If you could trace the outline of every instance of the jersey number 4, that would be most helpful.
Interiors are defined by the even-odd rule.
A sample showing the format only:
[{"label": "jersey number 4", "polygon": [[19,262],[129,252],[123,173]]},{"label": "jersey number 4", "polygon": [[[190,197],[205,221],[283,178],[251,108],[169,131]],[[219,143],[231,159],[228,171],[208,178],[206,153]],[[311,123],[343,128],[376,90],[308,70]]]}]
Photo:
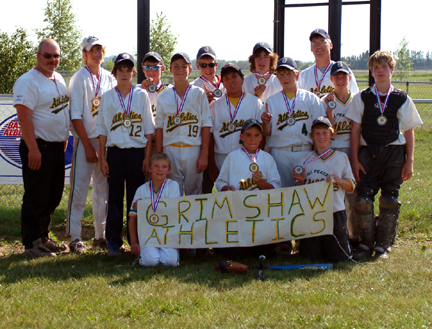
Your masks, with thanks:
[{"label": "jersey number 4", "polygon": [[308,131],[307,130],[305,122],[302,127],[301,133],[305,135],[306,137],[308,135]]}]

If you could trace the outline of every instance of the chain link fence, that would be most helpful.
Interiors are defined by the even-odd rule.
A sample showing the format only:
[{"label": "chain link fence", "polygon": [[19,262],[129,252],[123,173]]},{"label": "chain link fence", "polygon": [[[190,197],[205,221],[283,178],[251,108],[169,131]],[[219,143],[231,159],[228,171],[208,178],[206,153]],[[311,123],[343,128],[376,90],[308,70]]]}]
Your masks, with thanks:
[{"label": "chain link fence", "polygon": [[[421,218],[426,221],[430,221],[432,210],[432,196],[429,191],[432,181],[430,173],[432,168],[432,160],[431,156],[432,150],[432,82],[397,81],[392,84],[397,88],[404,90],[414,99],[418,110],[424,123],[421,127],[415,130],[416,137],[415,158],[415,172],[413,177],[402,185],[400,200],[403,205],[401,209],[401,214],[402,218],[409,220],[413,218]],[[0,186],[0,236],[6,232],[15,232],[19,235],[20,227],[17,227],[12,230],[8,225],[18,226],[23,193],[23,185],[19,184],[11,184],[5,183],[3,169],[0,169],[0,178],[3,182]],[[0,132],[4,132],[4,127],[5,119],[15,115],[16,111],[12,105],[12,95],[0,95]],[[65,185],[62,201],[56,211],[54,216],[54,220],[65,222],[69,195],[70,185]],[[83,220],[89,223],[93,222],[91,211],[91,200],[89,196]],[[5,149],[8,145],[0,145],[0,156],[10,163],[9,159],[5,154]],[[359,88],[362,89],[366,88],[368,84],[368,80],[358,80]],[[169,83],[171,78],[167,76],[164,82]],[[21,159],[15,159],[17,162]],[[68,75],[66,79],[68,82]]]}]

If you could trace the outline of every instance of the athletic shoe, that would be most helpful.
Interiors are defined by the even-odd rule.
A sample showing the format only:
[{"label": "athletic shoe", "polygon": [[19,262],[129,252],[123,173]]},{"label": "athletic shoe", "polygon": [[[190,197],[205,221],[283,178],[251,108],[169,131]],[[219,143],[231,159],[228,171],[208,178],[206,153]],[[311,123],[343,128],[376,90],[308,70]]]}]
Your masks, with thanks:
[{"label": "athletic shoe", "polygon": [[69,246],[71,252],[76,252],[74,253],[80,254],[84,253],[86,251],[86,247],[84,242],[83,241],[79,239],[76,239],[70,243]]},{"label": "athletic shoe", "polygon": [[98,247],[102,249],[107,249],[107,240],[104,238],[101,238],[97,239],[93,239],[93,247]]},{"label": "athletic shoe", "polygon": [[377,258],[384,259],[388,259],[390,258],[390,254],[391,248],[390,246],[388,249],[386,249],[382,247],[375,247],[374,249],[375,253],[375,257]]},{"label": "athletic shoe", "polygon": [[56,254],[52,252],[48,249],[42,245],[42,241],[40,237],[39,239],[34,241],[33,244],[33,248],[26,248],[24,254],[25,255],[29,257],[44,257],[48,256],[52,257],[56,257]]},{"label": "athletic shoe", "polygon": [[110,256],[121,256],[121,253],[119,245],[115,242],[111,241],[107,241],[107,250],[108,248],[107,255]]},{"label": "athletic shoe", "polygon": [[372,250],[368,247],[366,245],[360,244],[358,248],[353,251],[353,258],[356,260],[360,260],[364,258],[372,256],[372,254],[373,250]]},{"label": "athletic shoe", "polygon": [[53,239],[44,237],[43,239],[42,237],[42,245],[48,249],[52,252],[58,253],[67,251],[68,250],[68,246],[65,244],[60,244],[58,243],[54,240]]}]

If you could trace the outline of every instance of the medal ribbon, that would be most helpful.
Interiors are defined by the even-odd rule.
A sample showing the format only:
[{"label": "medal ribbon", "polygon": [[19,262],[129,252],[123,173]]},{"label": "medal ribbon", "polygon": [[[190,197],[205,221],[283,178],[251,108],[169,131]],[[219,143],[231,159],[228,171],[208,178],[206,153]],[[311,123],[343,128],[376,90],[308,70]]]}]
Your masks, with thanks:
[{"label": "medal ribbon", "polygon": [[292,109],[290,106],[289,101],[284,90],[281,91],[282,94],[287,108],[288,110],[289,115],[292,116],[293,112],[294,112],[296,100],[298,89],[296,89],[294,100],[292,105]]},{"label": "medal ribbon", "polygon": [[233,115],[232,116],[231,107],[231,103],[230,103],[228,95],[226,95],[226,99],[228,107],[229,107],[229,111],[231,122],[233,122],[240,107],[240,105],[242,101],[244,96],[244,92],[242,92],[242,94],[238,102]]},{"label": "medal ribbon", "polygon": [[161,88],[162,84],[162,83],[160,80],[158,84],[156,87],[157,89],[156,88],[157,91]]},{"label": "medal ribbon", "polygon": [[265,75],[267,75],[270,71],[271,70],[268,71],[263,74],[256,72],[254,73],[255,75],[260,77],[261,76],[265,77]]},{"label": "medal ribbon", "polygon": [[257,157],[257,155],[259,151],[258,147],[255,152],[255,157],[252,157],[249,153],[245,148],[246,147],[242,147],[242,149],[251,160],[252,162],[256,163]]},{"label": "medal ribbon", "polygon": [[318,69],[316,65],[315,68],[315,79],[318,90],[319,91],[321,90],[321,86],[323,79],[324,81],[325,76],[330,69],[333,63],[331,60],[329,64],[324,71],[322,76],[319,82],[318,81]]},{"label": "medal ribbon", "polygon": [[127,118],[129,115],[129,114],[131,106],[133,95],[133,86],[132,84],[129,94],[129,98],[127,108],[126,107],[124,103],[123,97],[122,97],[120,92],[118,88],[116,86],[115,89],[118,95],[120,103]]},{"label": "medal ribbon", "polygon": [[393,86],[391,85],[386,94],[386,97],[384,103],[381,102],[378,90],[377,89],[375,84],[374,87],[375,93],[378,103],[381,114],[382,116],[384,112],[390,95],[393,90]]},{"label": "medal ribbon", "polygon": [[200,78],[209,84],[213,86],[217,89],[218,89],[221,83],[221,79],[219,77],[218,81],[218,84],[217,85],[207,79],[203,76],[201,74]]},{"label": "medal ribbon", "polygon": [[153,212],[156,212],[156,210],[158,206],[160,198],[161,198],[162,192],[165,186],[166,182],[166,180],[164,180],[164,181],[160,188],[158,194],[157,192],[156,201],[154,198],[154,194],[155,194],[152,181],[151,179],[150,184],[151,200],[151,204]]},{"label": "medal ribbon", "polygon": [[100,79],[99,77],[97,85],[95,85],[94,79],[89,67],[88,66],[87,64],[85,67],[89,73],[92,79],[93,86],[95,90],[95,98],[96,98],[99,92],[102,78],[102,75],[100,75]]},{"label": "medal ribbon", "polygon": [[176,91],[174,86],[173,88],[175,99],[177,110],[177,115],[182,112],[184,105],[185,102],[189,91],[191,87],[191,85],[189,85],[185,92],[185,93],[180,105],[180,109],[178,105]]},{"label": "medal ribbon", "polygon": [[331,148],[328,149],[324,152],[316,157],[314,159],[310,160],[313,154],[306,159],[303,163],[304,166],[316,160],[317,160],[325,155],[331,151]]}]

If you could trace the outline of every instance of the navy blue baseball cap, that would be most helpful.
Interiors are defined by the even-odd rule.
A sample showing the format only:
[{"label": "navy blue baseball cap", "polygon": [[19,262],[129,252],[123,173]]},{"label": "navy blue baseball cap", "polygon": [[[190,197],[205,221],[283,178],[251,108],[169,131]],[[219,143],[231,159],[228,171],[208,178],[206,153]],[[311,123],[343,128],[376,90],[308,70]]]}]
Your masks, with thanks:
[{"label": "navy blue baseball cap", "polygon": [[243,124],[241,130],[242,135],[246,129],[247,130],[253,126],[257,126],[260,130],[262,133],[263,129],[261,124],[258,120],[251,118],[252,119],[247,119]]},{"label": "navy blue baseball cap", "polygon": [[206,55],[212,57],[214,59],[216,58],[216,54],[214,50],[209,46],[204,46],[200,48],[197,54],[197,59],[198,61],[201,57]]},{"label": "navy blue baseball cap", "polygon": [[254,53],[259,49],[261,48],[265,50],[269,53],[273,52],[271,47],[268,43],[264,42],[259,42],[257,43],[256,43],[253,49],[253,53]]},{"label": "navy blue baseball cap", "polygon": [[153,58],[157,61],[162,61],[162,57],[156,52],[149,52],[147,53],[146,53],[144,57],[142,62],[145,63],[143,62],[149,58]]},{"label": "navy blue baseball cap", "polygon": [[115,61],[115,64],[117,64],[123,61],[130,61],[135,67],[135,64],[133,56],[127,53],[120,53],[117,57]]},{"label": "navy blue baseball cap", "polygon": [[190,58],[186,53],[182,52],[178,52],[173,55],[171,59],[171,63],[175,60],[179,59],[180,58],[184,59],[187,64],[191,64],[191,62]]},{"label": "navy blue baseball cap", "polygon": [[324,37],[326,39],[330,39],[330,37],[328,33],[323,29],[318,28],[311,32],[309,40],[312,41],[312,38],[318,35]]},{"label": "navy blue baseball cap", "polygon": [[291,58],[289,57],[284,57],[280,59],[277,64],[277,68],[283,67],[287,68],[292,71],[298,69],[296,62]]},{"label": "navy blue baseball cap", "polygon": [[224,74],[228,71],[233,70],[231,71],[236,71],[242,78],[244,75],[241,70],[240,67],[235,64],[231,63],[228,63],[222,67],[221,72],[221,74],[222,78]]},{"label": "navy blue baseball cap", "polygon": [[337,74],[338,72],[342,72],[347,74],[350,75],[350,71],[348,65],[345,63],[341,61],[340,61],[333,63],[333,64],[331,68],[331,76],[333,76]]}]

